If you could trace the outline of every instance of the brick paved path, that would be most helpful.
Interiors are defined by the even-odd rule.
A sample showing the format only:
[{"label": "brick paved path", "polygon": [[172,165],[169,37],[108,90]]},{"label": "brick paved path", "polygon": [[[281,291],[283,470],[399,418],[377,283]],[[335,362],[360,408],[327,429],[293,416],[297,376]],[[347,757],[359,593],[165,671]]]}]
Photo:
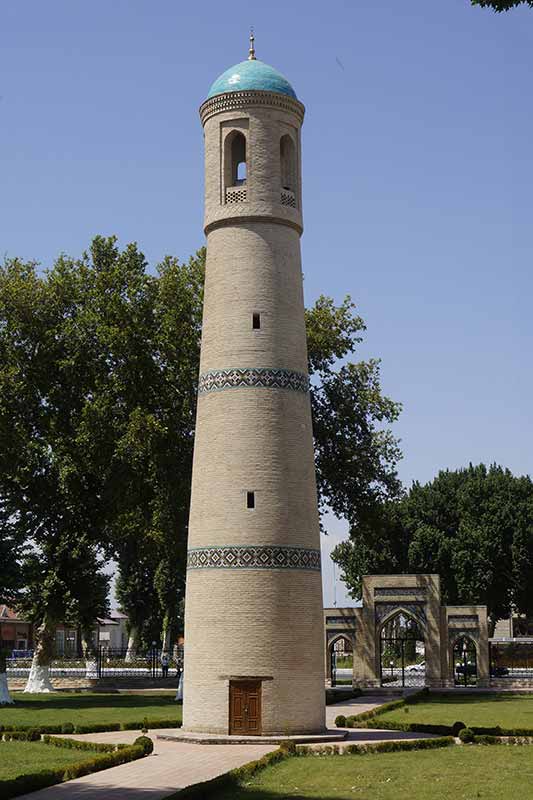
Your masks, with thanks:
[{"label": "brick paved path", "polygon": [[[154,741],[154,753],[148,757],[22,796],[17,800],[161,800],[181,788],[210,779],[262,756],[276,749],[278,745],[198,745],[181,742],[167,742],[155,738],[158,733],[174,733],[175,729],[149,731]],[[347,715],[361,713],[382,704],[388,700],[382,697],[364,696],[353,700],[327,707],[326,714],[328,728],[334,728],[334,718],[340,714]],[[398,732],[387,730],[350,730],[346,743],[361,743],[394,739],[422,738],[418,734]],[[81,735],[69,737],[86,741],[130,743],[140,735],[140,731],[123,731]]]},{"label": "brick paved path", "polygon": [[[349,729],[348,736],[344,741],[336,744],[340,749],[352,744],[369,744],[384,741],[394,740],[398,741],[411,739],[434,738],[435,734],[422,734],[414,732],[405,732],[383,729]],[[384,696],[363,695],[357,698],[341,703],[326,707],[326,723],[328,728],[335,728],[334,721],[337,715],[349,716],[363,713],[400,697],[388,698]]]},{"label": "brick paved path", "polygon": [[[20,800],[159,800],[180,789],[195,783],[209,779],[256,759],[277,748],[277,745],[195,745],[162,741],[155,738],[156,733],[171,733],[172,729],[150,731],[149,735],[154,739],[154,753],[147,757],[22,796]],[[126,731],[82,735],[68,737],[88,741],[130,743],[140,735],[140,731]]]}]

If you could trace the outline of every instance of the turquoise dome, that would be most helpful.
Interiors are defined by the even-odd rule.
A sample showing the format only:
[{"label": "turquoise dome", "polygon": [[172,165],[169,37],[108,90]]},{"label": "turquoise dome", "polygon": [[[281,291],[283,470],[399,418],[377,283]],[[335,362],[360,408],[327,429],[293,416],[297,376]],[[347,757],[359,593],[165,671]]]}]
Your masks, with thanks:
[{"label": "turquoise dome", "polygon": [[244,61],[231,67],[224,72],[215,80],[210,89],[207,98],[224,93],[248,90],[268,91],[286,95],[297,99],[295,91],[285,77],[272,67],[257,59]]}]

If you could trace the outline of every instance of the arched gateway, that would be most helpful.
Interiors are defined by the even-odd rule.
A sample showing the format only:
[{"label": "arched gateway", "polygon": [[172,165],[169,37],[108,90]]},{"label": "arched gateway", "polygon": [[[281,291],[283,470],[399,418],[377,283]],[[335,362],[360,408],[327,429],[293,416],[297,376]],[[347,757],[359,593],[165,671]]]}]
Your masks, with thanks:
[{"label": "arched gateway", "polygon": [[382,686],[398,686],[403,688],[407,686],[425,686],[425,628],[424,621],[403,608],[391,612],[381,624],[380,633],[380,677]]},{"label": "arched gateway", "polygon": [[367,688],[385,686],[402,688],[411,686],[444,687],[462,685],[489,686],[489,676],[487,610],[485,606],[441,606],[439,575],[429,574],[363,576],[362,603],[361,607],[325,609],[326,675],[331,684],[338,682],[339,670],[333,668],[332,649],[337,641],[344,639],[351,643],[353,648],[352,682],[356,686]]}]

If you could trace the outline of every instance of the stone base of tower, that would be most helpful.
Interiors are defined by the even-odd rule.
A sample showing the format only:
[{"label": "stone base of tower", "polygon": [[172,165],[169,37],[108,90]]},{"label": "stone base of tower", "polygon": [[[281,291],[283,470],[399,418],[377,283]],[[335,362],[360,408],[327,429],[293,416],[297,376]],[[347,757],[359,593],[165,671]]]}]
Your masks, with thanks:
[{"label": "stone base of tower", "polygon": [[287,736],[280,735],[250,736],[243,736],[216,734],[204,734],[180,730],[174,734],[158,734],[155,738],[167,741],[184,742],[192,744],[202,744],[206,745],[213,744],[221,745],[242,744],[280,744],[289,743],[306,745],[324,743],[334,744],[345,740],[348,735],[348,731],[336,729],[330,730],[317,734],[306,734]]},{"label": "stone base of tower", "polygon": [[319,734],[325,731],[325,687],[320,573],[301,570],[205,570],[189,570],[187,583],[188,625],[198,627],[202,635],[191,636],[186,625],[183,712],[183,730],[192,733],[231,735],[283,736]]},{"label": "stone base of tower", "polygon": [[[325,718],[325,685],[320,676],[318,681],[304,676],[297,682],[293,679],[285,681],[279,678],[275,680],[268,676],[241,675],[221,676],[213,682],[207,682],[185,679],[184,689],[183,726],[180,732],[191,734],[214,734],[228,736],[236,730],[232,725],[232,691],[235,686],[246,684],[259,684],[260,704],[259,721],[256,736],[286,736],[322,734],[326,731]],[[246,736],[253,735],[247,730]]]}]

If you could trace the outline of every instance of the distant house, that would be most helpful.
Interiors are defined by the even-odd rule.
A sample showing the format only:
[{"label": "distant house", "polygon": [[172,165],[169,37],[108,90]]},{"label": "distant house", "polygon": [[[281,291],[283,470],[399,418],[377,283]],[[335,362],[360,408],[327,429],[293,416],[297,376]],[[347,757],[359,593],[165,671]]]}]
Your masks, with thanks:
[{"label": "distant house", "polygon": [[111,611],[109,617],[105,618],[97,618],[97,625],[94,632],[94,645],[114,650],[126,650],[128,643],[128,637],[127,626],[128,616],[119,611]]},{"label": "distant house", "polygon": [[[32,623],[22,617],[14,610],[5,605],[0,605],[0,649],[21,654],[34,649],[34,627]],[[111,611],[108,618],[97,618],[92,638],[93,644],[111,649],[126,649],[128,640],[127,631],[127,616],[119,611]],[[66,622],[57,625],[55,635],[55,645],[56,655],[74,655],[81,654],[81,631],[75,626]]]},{"label": "distant house", "polygon": [[507,618],[499,620],[496,624],[493,636],[496,638],[529,638],[533,637],[533,617],[529,617],[521,614],[514,613]]},{"label": "distant house", "polygon": [[16,650],[24,651],[29,649],[33,646],[32,627],[31,623],[21,619],[17,613],[12,609],[5,605],[0,605],[0,648],[11,651]]}]

